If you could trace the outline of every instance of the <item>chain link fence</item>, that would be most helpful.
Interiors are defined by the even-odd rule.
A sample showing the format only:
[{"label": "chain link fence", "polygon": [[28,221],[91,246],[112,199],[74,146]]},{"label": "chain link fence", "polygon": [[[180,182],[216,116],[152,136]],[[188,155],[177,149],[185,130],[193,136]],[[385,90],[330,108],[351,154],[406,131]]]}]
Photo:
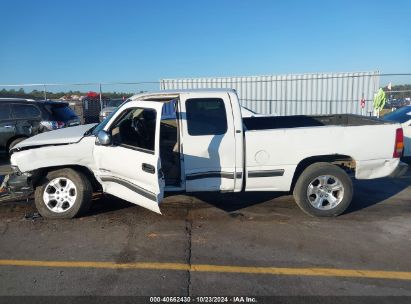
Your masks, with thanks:
[{"label": "chain link fence", "polygon": [[9,97],[58,100],[67,101],[81,119],[82,123],[91,123],[98,122],[101,109],[113,105],[137,93],[170,89],[223,88],[235,89],[239,96],[241,104],[259,114],[271,114],[284,116],[291,115],[308,115],[348,113],[364,115],[373,115],[373,97],[380,87],[386,91],[388,100],[387,108],[397,108],[406,104],[410,104],[411,90],[411,73],[399,73],[385,74],[376,72],[311,74],[236,77],[167,79],[155,81],[99,83],[45,84],[0,84],[0,98]]}]

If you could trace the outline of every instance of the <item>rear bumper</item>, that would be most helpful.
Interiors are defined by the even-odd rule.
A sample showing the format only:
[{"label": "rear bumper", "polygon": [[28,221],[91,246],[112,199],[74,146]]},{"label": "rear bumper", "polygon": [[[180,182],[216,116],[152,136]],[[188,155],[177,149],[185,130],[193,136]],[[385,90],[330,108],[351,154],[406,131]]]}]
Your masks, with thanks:
[{"label": "rear bumper", "polygon": [[373,179],[386,177],[390,176],[394,174],[394,172],[400,172],[395,174],[401,173],[401,170],[405,170],[403,173],[407,170],[402,166],[406,164],[404,164],[397,158],[393,158],[389,159],[378,159],[362,161],[356,161],[356,171],[355,175],[356,179]]},{"label": "rear bumper", "polygon": [[395,178],[403,176],[407,171],[408,169],[408,165],[406,163],[402,162],[400,162],[396,168],[389,176],[391,178]]}]

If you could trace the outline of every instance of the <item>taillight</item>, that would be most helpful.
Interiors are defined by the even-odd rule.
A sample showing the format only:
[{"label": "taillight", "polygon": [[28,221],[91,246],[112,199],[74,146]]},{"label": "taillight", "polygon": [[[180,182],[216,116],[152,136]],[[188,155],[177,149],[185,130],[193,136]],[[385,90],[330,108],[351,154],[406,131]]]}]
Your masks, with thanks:
[{"label": "taillight", "polygon": [[403,132],[402,128],[398,128],[400,129],[396,129],[395,145],[393,155],[394,158],[398,158],[402,157],[404,145],[404,139]]},{"label": "taillight", "polygon": [[48,130],[54,130],[62,128],[65,126],[65,123],[60,121],[41,121],[40,124],[46,128]]}]

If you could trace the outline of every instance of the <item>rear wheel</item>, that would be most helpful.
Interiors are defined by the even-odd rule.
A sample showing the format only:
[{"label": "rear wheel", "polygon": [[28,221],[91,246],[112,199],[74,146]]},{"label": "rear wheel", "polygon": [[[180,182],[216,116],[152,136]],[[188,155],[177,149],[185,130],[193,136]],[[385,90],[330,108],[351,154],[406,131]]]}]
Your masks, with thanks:
[{"label": "rear wheel", "polygon": [[35,193],[35,204],[39,212],[43,217],[50,218],[72,218],[76,216],[81,215],[88,211],[91,203],[92,191],[92,187],[87,177],[80,172],[68,168],[49,172],[36,188]]},{"label": "rear wheel", "polygon": [[307,167],[299,177],[295,186],[293,194],[296,202],[301,209],[306,213],[312,216],[324,217],[325,216],[338,216],[346,210],[352,201],[353,189],[352,181],[348,174],[338,166],[328,163],[316,163]]}]

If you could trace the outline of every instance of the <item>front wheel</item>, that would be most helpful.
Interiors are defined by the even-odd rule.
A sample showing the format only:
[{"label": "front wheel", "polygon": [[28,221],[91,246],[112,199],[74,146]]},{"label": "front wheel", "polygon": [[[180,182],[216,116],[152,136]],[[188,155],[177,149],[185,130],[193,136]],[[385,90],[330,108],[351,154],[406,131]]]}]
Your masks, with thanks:
[{"label": "front wheel", "polygon": [[353,191],[352,181],[348,174],[338,166],[328,163],[316,163],[307,167],[300,176],[297,181],[293,192],[294,198],[299,207],[306,213],[312,216],[322,217],[337,216],[343,213],[348,207],[352,201]]},{"label": "front wheel", "polygon": [[37,209],[42,216],[46,218],[71,218],[83,214],[88,211],[91,203],[92,193],[92,187],[90,182],[84,174],[69,168],[50,171],[46,177],[41,180],[35,191],[35,204]]}]

